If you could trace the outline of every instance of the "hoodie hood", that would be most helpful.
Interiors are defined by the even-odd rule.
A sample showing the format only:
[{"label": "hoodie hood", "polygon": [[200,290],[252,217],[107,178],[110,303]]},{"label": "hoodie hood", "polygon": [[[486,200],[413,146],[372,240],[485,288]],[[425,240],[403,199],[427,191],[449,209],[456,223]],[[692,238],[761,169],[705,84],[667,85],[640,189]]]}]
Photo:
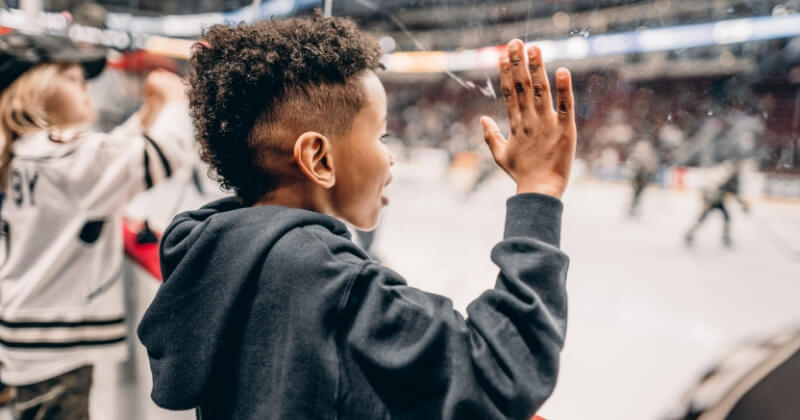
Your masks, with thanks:
[{"label": "hoodie hood", "polygon": [[321,225],[335,234],[349,237],[349,232],[343,223],[331,217],[305,210],[276,206],[244,207],[236,198],[227,198],[210,203],[199,210],[178,214],[165,232],[160,247],[161,267],[164,281],[138,327],[138,336],[147,349],[153,378],[152,398],[160,406],[170,409],[190,409],[199,405],[210,378],[215,360],[244,293],[250,283],[258,281],[262,272],[270,268],[264,266],[266,257],[276,242],[287,233],[296,228],[311,225]]}]

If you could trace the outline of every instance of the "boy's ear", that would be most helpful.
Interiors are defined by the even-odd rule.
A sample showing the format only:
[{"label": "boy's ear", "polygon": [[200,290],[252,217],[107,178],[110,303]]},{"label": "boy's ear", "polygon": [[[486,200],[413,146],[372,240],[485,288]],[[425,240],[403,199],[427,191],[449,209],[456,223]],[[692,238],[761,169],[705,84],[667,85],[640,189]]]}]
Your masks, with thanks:
[{"label": "boy's ear", "polygon": [[294,145],[294,158],[299,168],[308,179],[319,186],[327,189],[335,186],[335,175],[333,158],[330,141],[320,133],[309,131],[301,134],[297,139]]}]

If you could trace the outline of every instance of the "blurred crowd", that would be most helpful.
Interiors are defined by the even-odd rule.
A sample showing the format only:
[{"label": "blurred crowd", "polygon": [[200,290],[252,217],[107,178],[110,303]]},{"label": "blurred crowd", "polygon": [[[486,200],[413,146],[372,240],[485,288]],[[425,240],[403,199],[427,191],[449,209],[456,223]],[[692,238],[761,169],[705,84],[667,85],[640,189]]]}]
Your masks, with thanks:
[{"label": "blurred crowd", "polygon": [[[581,128],[578,155],[597,169],[621,166],[632,156],[637,143],[648,143],[657,158],[659,166],[710,166],[732,159],[754,159],[761,171],[800,172],[798,151],[796,97],[782,85],[766,83],[760,86],[732,86],[741,93],[732,100],[729,89],[724,97],[713,94],[722,88],[720,81],[711,79],[695,79],[644,81],[631,81],[620,78],[612,72],[601,72],[577,77],[576,83],[578,98],[578,124]],[[452,156],[469,151],[479,151],[484,147],[478,119],[482,113],[492,109],[494,115],[503,115],[503,101],[464,88],[453,80],[437,80],[419,82],[412,88],[401,81],[387,83],[387,87],[397,99],[390,106],[390,132],[404,145],[443,148]]]}]

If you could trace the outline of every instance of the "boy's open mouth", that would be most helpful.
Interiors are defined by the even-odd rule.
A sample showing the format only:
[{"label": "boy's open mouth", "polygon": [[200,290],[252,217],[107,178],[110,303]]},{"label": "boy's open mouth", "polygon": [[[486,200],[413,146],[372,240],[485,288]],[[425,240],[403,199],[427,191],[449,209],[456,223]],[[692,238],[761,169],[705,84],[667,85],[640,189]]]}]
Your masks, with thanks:
[{"label": "boy's open mouth", "polygon": [[[382,195],[381,198],[382,205],[386,206],[389,202],[389,198],[384,195]],[[384,188],[388,186],[392,181],[393,180],[393,176],[390,174],[389,173],[389,178],[385,184],[384,183]]]}]

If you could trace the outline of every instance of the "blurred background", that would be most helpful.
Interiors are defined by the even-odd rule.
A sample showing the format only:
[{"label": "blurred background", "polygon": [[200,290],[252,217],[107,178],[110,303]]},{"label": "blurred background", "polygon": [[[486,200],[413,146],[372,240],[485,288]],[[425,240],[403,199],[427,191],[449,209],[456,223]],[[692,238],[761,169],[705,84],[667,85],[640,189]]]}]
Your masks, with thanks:
[{"label": "blurred background", "polygon": [[[408,278],[409,284],[451,297],[459,311],[493,283],[496,272],[488,253],[502,235],[505,199],[515,191],[512,183],[494,164],[483,142],[478,116],[491,115],[507,130],[495,63],[506,42],[514,37],[541,47],[549,72],[566,65],[574,76],[579,138],[574,176],[566,196],[562,245],[571,259],[569,278],[570,320],[558,386],[539,414],[549,419],[656,419],[703,418],[745,383],[767,383],[773,375],[753,373],[768,367],[799,370],[797,333],[800,322],[800,0],[551,0],[547,1],[455,0],[111,0],[94,2],[67,0],[6,0],[0,12],[0,33],[16,30],[41,31],[108,48],[109,67],[90,87],[100,109],[99,128],[112,129],[138,108],[144,75],[159,67],[183,74],[191,46],[206,26],[310,14],[316,7],[336,16],[350,16],[381,43],[386,71],[380,74],[389,95],[391,146],[396,162],[389,206],[376,233],[358,236],[376,257]],[[143,349],[131,338],[132,359],[124,365],[96,369],[92,410],[99,419],[151,419],[194,418],[192,413],[170,413],[156,408],[149,399],[149,373]],[[127,212],[132,233],[141,233],[143,221],[157,234],[177,211],[196,207],[222,194],[199,164],[138,198]],[[161,281],[149,260],[154,244],[131,237],[126,280],[133,327]],[[785,380],[769,385],[772,396],[800,386]],[[768,416],[762,407],[759,416],[735,418],[800,418]]]}]

